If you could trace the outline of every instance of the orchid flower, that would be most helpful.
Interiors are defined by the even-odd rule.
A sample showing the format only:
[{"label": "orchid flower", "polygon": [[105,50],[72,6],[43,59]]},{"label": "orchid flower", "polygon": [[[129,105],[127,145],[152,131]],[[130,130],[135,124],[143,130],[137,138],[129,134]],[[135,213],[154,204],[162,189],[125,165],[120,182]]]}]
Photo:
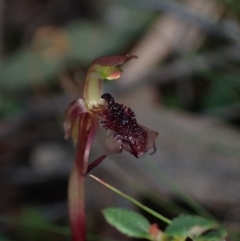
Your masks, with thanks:
[{"label": "orchid flower", "polygon": [[106,156],[102,155],[90,164],[88,164],[90,149],[94,138],[100,123],[104,126],[102,127],[111,131],[110,135],[106,140],[106,146],[110,151],[119,153],[124,150],[132,154],[137,158],[143,156],[148,150],[153,148],[155,153],[155,140],[158,133],[138,124],[133,111],[129,108],[121,104],[118,104],[111,95],[107,93],[103,94],[103,79],[114,80],[119,78],[122,72],[119,66],[134,58],[138,57],[134,55],[116,55],[114,56],[108,56],[99,58],[92,62],[87,72],[83,93],[83,97],[70,103],[67,109],[64,124],[65,134],[65,138],[72,137],[73,143],[77,149],[75,161],[70,177],[68,191],[69,216],[72,234],[74,241],[85,241],[85,198],[84,183],[86,174],[93,168],[99,164]]}]

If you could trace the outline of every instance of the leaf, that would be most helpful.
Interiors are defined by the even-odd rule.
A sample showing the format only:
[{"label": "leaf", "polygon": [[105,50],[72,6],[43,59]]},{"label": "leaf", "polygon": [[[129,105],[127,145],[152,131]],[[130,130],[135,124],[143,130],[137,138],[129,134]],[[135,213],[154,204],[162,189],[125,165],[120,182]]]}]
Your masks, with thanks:
[{"label": "leaf", "polygon": [[222,241],[226,240],[227,233],[225,229],[221,229],[219,230],[214,230],[206,233],[197,238],[196,241]]},{"label": "leaf", "polygon": [[113,226],[122,233],[131,237],[141,238],[145,238],[149,237],[149,233],[150,225],[149,221],[146,218],[139,214],[135,212],[120,208],[106,208],[108,209],[104,209],[103,213],[105,218],[109,224]]},{"label": "leaf", "polygon": [[171,224],[167,227],[166,232],[165,232],[167,236],[178,237],[184,240],[188,237],[193,239],[197,237],[198,237],[205,232],[210,231],[210,230],[219,228],[219,224],[218,224],[214,221],[206,219],[205,218],[193,215],[181,215],[181,216],[174,219]]}]

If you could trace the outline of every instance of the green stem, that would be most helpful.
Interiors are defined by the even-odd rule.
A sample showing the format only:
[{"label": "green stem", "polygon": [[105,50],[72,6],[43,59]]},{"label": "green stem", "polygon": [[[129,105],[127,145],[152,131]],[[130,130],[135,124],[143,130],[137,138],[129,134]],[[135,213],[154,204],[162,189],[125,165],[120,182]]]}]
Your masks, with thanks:
[{"label": "green stem", "polygon": [[88,175],[91,177],[95,180],[111,190],[128,200],[136,205],[147,212],[164,222],[168,224],[172,223],[170,222],[172,221],[167,218],[158,213],[142,204],[129,196],[125,194],[117,189],[106,183],[100,179],[92,175]]}]

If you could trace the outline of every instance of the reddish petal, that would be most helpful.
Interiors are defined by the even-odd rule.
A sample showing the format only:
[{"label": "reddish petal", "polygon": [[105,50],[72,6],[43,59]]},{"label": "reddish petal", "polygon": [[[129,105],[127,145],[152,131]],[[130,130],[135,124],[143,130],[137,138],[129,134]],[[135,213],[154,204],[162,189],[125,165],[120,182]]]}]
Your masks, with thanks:
[{"label": "reddish petal", "polygon": [[97,64],[103,66],[111,66],[120,65],[125,63],[133,58],[139,58],[135,55],[113,55],[111,56],[107,56],[101,57],[93,61],[91,65]]},{"label": "reddish petal", "polygon": [[102,162],[106,157],[106,155],[103,155],[99,157],[88,165],[87,173],[88,173]]},{"label": "reddish petal", "polygon": [[79,172],[83,175],[86,175],[88,164],[88,160],[91,146],[96,133],[98,128],[99,124],[98,118],[91,114],[87,112],[80,115],[79,120],[78,129],[80,130],[78,136],[76,161]]},{"label": "reddish petal", "polygon": [[74,123],[75,123],[77,118],[83,113],[88,112],[88,110],[85,103],[84,99],[78,99],[78,100],[71,102],[68,107],[65,114],[64,128],[65,130],[65,139],[66,139],[71,135],[73,135],[72,131],[73,129]]}]

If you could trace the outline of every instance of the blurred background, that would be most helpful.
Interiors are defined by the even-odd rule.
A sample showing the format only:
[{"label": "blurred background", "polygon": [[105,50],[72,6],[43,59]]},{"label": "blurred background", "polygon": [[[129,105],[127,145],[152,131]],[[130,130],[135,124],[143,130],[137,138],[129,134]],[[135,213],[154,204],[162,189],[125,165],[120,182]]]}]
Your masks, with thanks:
[{"label": "blurred background", "polygon": [[[132,60],[122,67],[124,71],[120,81],[105,83],[104,92],[110,92],[119,103],[123,103],[134,110],[139,123],[158,132],[156,154],[137,159],[127,153],[117,154],[109,154],[104,162],[92,172],[93,174],[169,218],[173,218],[181,213],[193,213],[208,217],[214,217],[225,225],[229,232],[229,240],[240,240],[240,67],[240,0],[109,0],[0,0],[0,198],[0,241],[33,240],[70,240],[68,224],[66,195],[68,177],[73,163],[75,151],[70,141],[65,141],[63,129],[64,112],[71,100],[81,97],[86,70],[91,62],[97,57],[114,54],[136,54],[140,58]],[[113,229],[104,221],[101,210],[110,206],[115,206],[138,210],[128,202],[87,177],[86,191],[89,240],[130,240]],[[101,129],[93,146],[90,161],[106,152],[103,143],[107,134]],[[163,229],[165,225],[147,215],[151,222],[157,222]]]}]

